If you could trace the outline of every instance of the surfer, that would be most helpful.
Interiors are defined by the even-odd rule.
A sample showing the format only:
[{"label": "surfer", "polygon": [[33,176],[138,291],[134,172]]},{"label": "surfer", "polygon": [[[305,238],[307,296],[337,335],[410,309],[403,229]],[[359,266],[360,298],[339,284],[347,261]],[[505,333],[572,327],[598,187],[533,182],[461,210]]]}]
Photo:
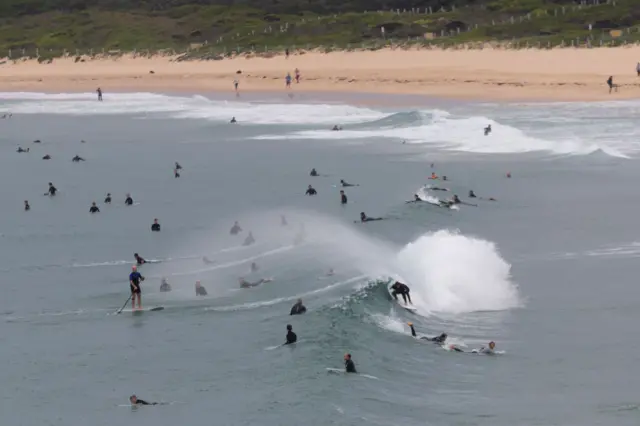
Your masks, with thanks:
[{"label": "surfer", "polygon": [[252,288],[257,287],[264,283],[269,282],[269,280],[263,278],[254,283],[247,281],[243,278],[242,277],[238,279],[240,288]]},{"label": "surfer", "polygon": [[423,202],[423,201],[418,194],[414,194],[414,199],[412,200],[407,201],[404,203],[416,203]]},{"label": "surfer", "polygon": [[28,201],[26,199],[24,202],[24,210],[26,211],[30,211],[30,205]]},{"label": "surfer", "polygon": [[292,331],[292,327],[289,323],[286,327],[287,331],[286,337],[286,341],[283,345],[289,345],[297,342],[297,334]]},{"label": "surfer", "polygon": [[397,294],[401,294],[403,298],[405,304],[407,304],[407,301],[412,304],[410,296],[410,289],[407,285],[397,281],[389,289],[394,291],[392,291],[392,295],[397,302],[398,300]]},{"label": "surfer", "polygon": [[72,162],[75,162],[86,161],[85,159],[77,155],[72,158]]},{"label": "surfer", "polygon": [[355,364],[353,361],[350,353],[346,353],[344,356],[345,365],[345,369],[346,373],[357,373],[355,366]]},{"label": "surfer", "polygon": [[427,187],[427,189],[434,191],[450,191],[446,188],[434,187]]},{"label": "surfer", "polygon": [[57,192],[57,188],[50,182],[49,183],[48,193],[47,193],[44,195],[55,196]]},{"label": "surfer", "polygon": [[177,162],[175,162],[175,167],[173,167],[177,170],[182,170],[182,166]]},{"label": "surfer", "polygon": [[451,202],[453,204],[460,204],[461,202],[458,196],[454,194],[452,199]]},{"label": "surfer", "polygon": [[334,128],[333,126],[332,131],[341,131],[342,129],[343,128],[337,125],[334,125]]},{"label": "surfer", "polygon": [[137,265],[141,265],[146,263],[146,260],[140,256],[139,255],[138,253],[134,253],[134,257],[136,261]]},{"label": "surfer", "polygon": [[303,304],[302,299],[297,299],[299,300],[295,303],[291,309],[290,314],[291,315],[300,315],[306,312],[306,308]]},{"label": "surfer", "polygon": [[251,273],[253,273],[257,272],[259,268],[257,264],[254,262],[252,262],[250,267]]},{"label": "surfer", "polygon": [[347,197],[344,191],[345,190],[340,190],[341,202],[342,205],[346,205],[348,201]]},{"label": "surfer", "polygon": [[98,101],[102,101],[103,100],[102,91],[100,87],[96,89],[96,92],[98,96]]},{"label": "surfer", "polygon": [[125,205],[130,206],[134,203],[132,198],[130,194],[128,193],[126,194]]},{"label": "surfer", "polygon": [[144,277],[137,271],[137,265],[132,265],[132,271],[129,276],[131,294],[132,306],[132,310],[135,310],[136,298],[138,301],[138,310],[142,309],[141,302],[141,293],[140,282],[144,281]]},{"label": "surfer", "polygon": [[165,277],[164,277],[161,279],[160,292],[169,292],[172,290],[171,285],[170,285]]},{"label": "surfer", "polygon": [[150,403],[136,397],[138,396],[134,395],[131,395],[129,399],[132,406],[143,405],[159,405],[157,404],[159,403],[155,402]]},{"label": "surfer", "polygon": [[313,185],[309,185],[307,190],[305,194],[306,195],[310,196],[314,196],[317,195],[317,191],[311,186]]},{"label": "surfer", "polygon": [[243,246],[247,246],[251,245],[255,243],[255,240],[253,236],[251,231],[249,231],[249,233],[247,237],[245,239],[243,243]]},{"label": "surfer", "polygon": [[108,193],[104,201],[105,204],[110,204],[112,200],[111,195],[112,194]]},{"label": "surfer", "polygon": [[159,223],[158,224],[158,219],[156,218],[151,226],[151,231],[155,232],[159,232],[161,231],[161,227]]},{"label": "surfer", "polygon": [[210,265],[215,263],[215,261],[210,260],[208,257],[204,256],[203,256],[202,260],[204,264]]},{"label": "surfer", "polygon": [[235,117],[232,117],[231,121],[230,119],[230,123],[237,123],[237,121]]},{"label": "surfer", "polygon": [[177,168],[175,168],[174,171],[174,178],[180,178],[180,174]]},{"label": "surfer", "polygon": [[360,186],[356,184],[352,184],[348,183],[342,179],[341,178],[340,182],[343,187],[349,187]]},{"label": "surfer", "polygon": [[492,128],[490,123],[488,126],[484,128],[484,134],[485,136],[489,135],[492,131]]},{"label": "surfer", "polygon": [[235,221],[234,224],[230,230],[230,234],[232,235],[236,235],[243,231],[242,230],[242,229],[237,221]]},{"label": "surfer", "polygon": [[471,198],[477,198],[473,190],[470,190],[469,193],[468,197]]},{"label": "surfer", "polygon": [[364,213],[366,212],[361,212],[360,216],[360,220],[362,223],[366,222],[383,220],[385,219],[380,217],[376,218],[369,217]]},{"label": "surfer", "polygon": [[51,158],[51,156],[47,154],[48,155],[43,156],[42,159],[45,160],[50,160]]},{"label": "surfer", "polygon": [[488,347],[484,347],[484,346],[479,349],[475,349],[471,351],[471,353],[489,355],[495,355],[495,347],[496,345],[494,341],[492,341],[488,343]]},{"label": "surfer", "polygon": [[93,214],[93,213],[97,213],[100,212],[99,208],[97,207],[96,202],[93,202],[90,208],[89,212]]},{"label": "surfer", "polygon": [[432,172],[431,176],[427,179],[433,180],[437,180],[438,178],[438,177],[435,172]]},{"label": "surfer", "polygon": [[207,296],[208,294],[206,290],[201,284],[202,283],[198,280],[195,284],[195,288],[196,296]]},{"label": "surfer", "polygon": [[310,176],[313,177],[318,177],[319,175],[315,168],[312,168],[311,173],[310,171]]},{"label": "surfer", "polygon": [[[440,335],[432,338],[425,336],[420,336],[419,339],[424,340],[430,341],[435,343],[442,344],[445,342],[448,336],[445,332]],[[408,322],[407,324],[409,325],[411,330],[412,336],[418,338],[418,337],[415,331],[414,326],[412,322]]]},{"label": "surfer", "polygon": [[23,147],[18,147],[17,152],[19,153],[23,153],[27,152],[28,153],[30,149],[29,148],[25,149],[21,148]]}]

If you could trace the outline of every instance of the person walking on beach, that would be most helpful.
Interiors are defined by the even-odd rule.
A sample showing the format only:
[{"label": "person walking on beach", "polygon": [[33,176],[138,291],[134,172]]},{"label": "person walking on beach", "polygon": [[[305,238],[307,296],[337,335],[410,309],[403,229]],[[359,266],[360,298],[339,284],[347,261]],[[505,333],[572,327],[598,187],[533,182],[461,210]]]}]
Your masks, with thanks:
[{"label": "person walking on beach", "polygon": [[607,80],[607,84],[609,87],[609,93],[612,93],[612,90],[614,90],[614,88],[617,93],[618,87],[617,85],[613,83],[613,76],[610,76]]},{"label": "person walking on beach", "polygon": [[288,59],[290,54],[289,50],[287,47],[285,50],[285,55],[286,59]]},{"label": "person walking on beach", "polygon": [[234,87],[237,94],[238,91],[239,81],[237,80],[238,79],[234,80]]},{"label": "person walking on beach", "polygon": [[636,69],[638,77],[640,77],[640,63],[639,61],[636,67]]},{"label": "person walking on beach", "polygon": [[[300,71],[297,67],[295,70],[295,79],[297,84],[299,84],[300,80]],[[639,70],[639,74],[640,76],[640,72]],[[639,65],[640,67],[640,62]]]},{"label": "person walking on beach", "polygon": [[100,87],[96,89],[96,91],[98,95],[98,101],[102,101],[103,99],[102,95],[102,91]]},{"label": "person walking on beach", "polygon": [[286,86],[287,88],[291,88],[291,82],[292,78],[290,74],[291,73],[287,73],[286,78],[285,76]]}]

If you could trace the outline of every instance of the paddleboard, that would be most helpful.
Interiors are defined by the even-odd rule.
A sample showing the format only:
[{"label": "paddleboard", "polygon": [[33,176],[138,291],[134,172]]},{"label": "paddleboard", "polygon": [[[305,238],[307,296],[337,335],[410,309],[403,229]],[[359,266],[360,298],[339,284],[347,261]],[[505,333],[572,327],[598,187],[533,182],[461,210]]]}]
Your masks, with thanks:
[{"label": "paddleboard", "polygon": [[390,287],[391,281],[387,284],[387,289],[390,296],[393,302],[394,302],[399,306],[403,308],[412,313],[416,313],[417,312],[417,308],[409,304],[405,305],[401,295],[398,295],[398,300],[395,300]]},{"label": "paddleboard", "polygon": [[159,306],[155,307],[138,309],[133,310],[129,308],[124,309],[120,312],[125,313],[132,313],[136,314],[146,312],[154,312],[164,310],[164,306]]}]

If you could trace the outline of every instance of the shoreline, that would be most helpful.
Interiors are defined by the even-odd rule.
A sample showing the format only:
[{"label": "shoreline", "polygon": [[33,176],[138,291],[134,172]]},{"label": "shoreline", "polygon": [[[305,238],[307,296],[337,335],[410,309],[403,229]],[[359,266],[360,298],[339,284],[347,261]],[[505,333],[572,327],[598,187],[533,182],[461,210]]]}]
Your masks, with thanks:
[{"label": "shoreline", "polygon": [[[0,91],[57,93],[92,92],[98,87],[107,92],[222,92],[233,93],[233,80],[239,80],[239,93],[358,93],[406,95],[419,95],[452,100],[562,102],[619,100],[640,98],[640,81],[635,68],[640,58],[640,46],[627,47],[583,49],[517,50],[394,50],[320,53],[314,52],[268,58],[242,56],[216,61],[190,61],[176,62],[173,57],[135,57],[127,55],[116,58],[85,59],[77,63],[73,57],[55,59],[52,63],[39,63],[35,60],[5,61],[0,67]],[[301,80],[298,85],[293,81],[291,89],[286,89],[284,78],[288,72],[293,76],[296,68],[300,68]],[[605,81],[611,74],[620,91],[610,93]]]}]

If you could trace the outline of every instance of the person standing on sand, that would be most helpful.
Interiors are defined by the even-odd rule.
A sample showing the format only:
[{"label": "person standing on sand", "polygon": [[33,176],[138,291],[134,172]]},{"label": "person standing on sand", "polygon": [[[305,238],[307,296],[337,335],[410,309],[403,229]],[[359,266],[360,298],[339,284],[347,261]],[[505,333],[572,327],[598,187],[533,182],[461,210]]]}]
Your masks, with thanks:
[{"label": "person standing on sand", "polygon": [[640,77],[640,63],[639,61],[636,67],[636,69],[638,77]]},{"label": "person standing on sand", "polygon": [[237,80],[238,79],[234,80],[234,87],[236,92],[238,92],[239,81]]},{"label": "person standing on sand", "polygon": [[98,101],[102,101],[103,99],[102,95],[102,91],[100,87],[96,89],[96,91],[98,95]]},{"label": "person standing on sand", "polygon": [[285,50],[285,55],[286,59],[288,59],[290,54],[289,50],[287,47]]},{"label": "person standing on sand", "polygon": [[290,74],[291,73],[287,73],[286,78],[285,76],[286,86],[287,88],[291,88],[291,82],[292,78]]},{"label": "person standing on sand", "polygon": [[[300,71],[297,67],[295,70],[295,79],[297,84],[299,84],[300,80]],[[639,62],[639,66],[640,68],[640,64]],[[639,74],[640,76],[640,72],[639,70]]]},{"label": "person standing on sand", "polygon": [[614,88],[617,93],[617,84],[616,86],[613,82],[613,78],[611,75],[607,80],[607,84],[609,87],[609,93],[611,94]]}]

